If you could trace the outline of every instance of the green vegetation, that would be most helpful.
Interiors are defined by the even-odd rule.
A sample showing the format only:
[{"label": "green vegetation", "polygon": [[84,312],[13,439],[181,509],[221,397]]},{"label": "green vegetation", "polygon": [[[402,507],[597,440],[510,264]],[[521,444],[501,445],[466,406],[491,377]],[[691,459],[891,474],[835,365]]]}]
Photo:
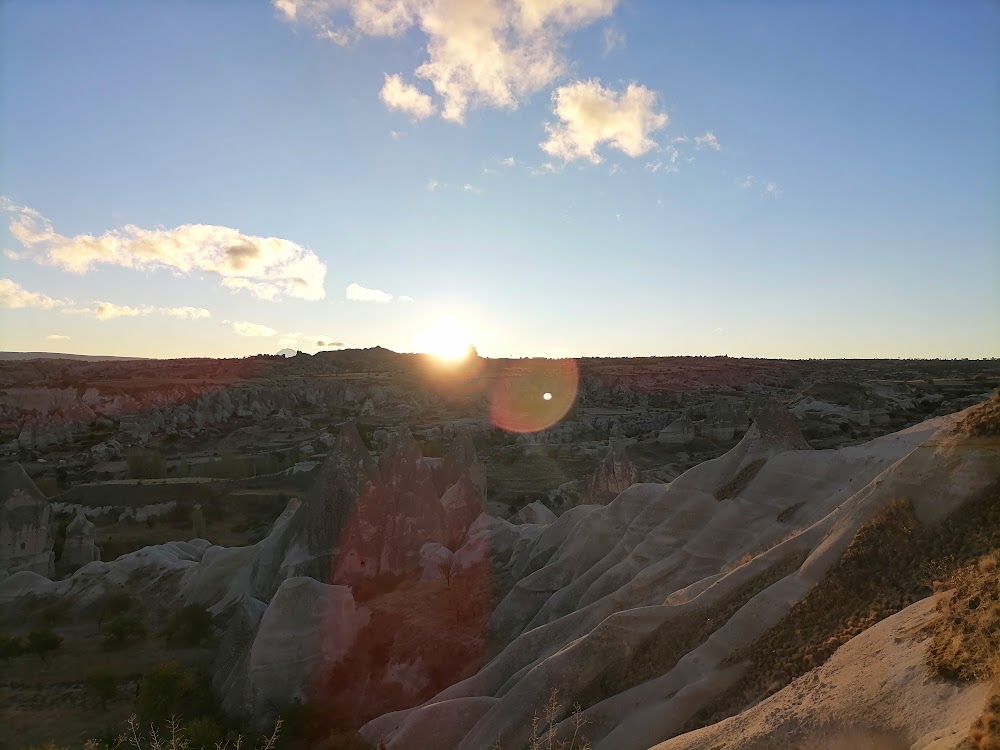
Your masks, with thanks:
[{"label": "green vegetation", "polygon": [[47,663],[47,658],[50,653],[59,650],[64,639],[55,633],[50,629],[40,629],[30,632],[27,638],[27,651],[36,655]]},{"label": "green vegetation", "polygon": [[144,723],[165,721],[174,716],[201,716],[205,714],[205,707],[214,706],[210,688],[210,677],[207,671],[184,669],[175,662],[168,662],[153,667],[144,674],[140,683],[136,704],[138,719]]},{"label": "green vegetation", "polygon": [[132,595],[124,591],[115,591],[107,594],[103,601],[98,618],[98,626],[100,627],[106,617],[114,617],[130,610],[135,604],[135,600]]},{"label": "green vegetation", "polygon": [[84,680],[89,693],[100,703],[101,711],[106,710],[108,701],[114,700],[117,695],[117,683],[114,675],[108,672],[101,671],[92,673]]},{"label": "green vegetation", "polygon": [[132,449],[126,453],[126,462],[130,479],[161,479],[167,476],[166,465],[162,456],[156,451],[140,449]]},{"label": "green vegetation", "polygon": [[14,636],[0,635],[0,657],[6,665],[11,658],[16,658],[25,652],[25,646],[21,638]]},{"label": "green vegetation", "polygon": [[754,460],[742,468],[736,475],[717,490],[715,494],[716,499],[720,501],[730,499],[736,496],[748,486],[763,467],[767,460],[767,458]]},{"label": "green vegetation", "polygon": [[146,629],[143,623],[137,616],[127,614],[117,615],[105,628],[102,643],[102,648],[107,651],[124,649],[131,642],[140,640],[146,636]]},{"label": "green vegetation", "polygon": [[193,604],[184,607],[172,617],[164,633],[169,644],[176,646],[195,647],[207,644],[211,641],[215,633],[215,629],[211,613],[201,605]]}]

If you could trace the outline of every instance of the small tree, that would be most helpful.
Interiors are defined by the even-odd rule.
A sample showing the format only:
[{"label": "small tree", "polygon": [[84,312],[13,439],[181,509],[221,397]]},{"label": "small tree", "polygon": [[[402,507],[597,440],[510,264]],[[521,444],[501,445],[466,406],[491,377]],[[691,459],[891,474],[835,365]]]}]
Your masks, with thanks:
[{"label": "small tree", "polygon": [[25,649],[24,644],[21,638],[14,636],[0,635],[0,657],[6,665],[11,658],[15,658],[21,655]]},{"label": "small tree", "polygon": [[111,621],[105,629],[102,644],[103,650],[117,650],[123,648],[132,640],[138,640],[146,636],[146,630],[141,620],[133,615],[122,614]]},{"label": "small tree", "polygon": [[107,702],[114,699],[117,695],[117,686],[116,681],[113,675],[107,672],[96,672],[91,674],[86,678],[85,683],[90,693],[100,702],[101,710],[105,711]]},{"label": "small tree", "polygon": [[63,638],[55,633],[50,629],[43,629],[30,632],[27,639],[27,650],[37,655],[45,662],[49,653],[60,649]]},{"label": "small tree", "polygon": [[171,644],[189,647],[195,647],[207,643],[212,637],[215,631],[212,615],[205,607],[195,604],[186,606],[173,617],[166,632],[167,639]]}]

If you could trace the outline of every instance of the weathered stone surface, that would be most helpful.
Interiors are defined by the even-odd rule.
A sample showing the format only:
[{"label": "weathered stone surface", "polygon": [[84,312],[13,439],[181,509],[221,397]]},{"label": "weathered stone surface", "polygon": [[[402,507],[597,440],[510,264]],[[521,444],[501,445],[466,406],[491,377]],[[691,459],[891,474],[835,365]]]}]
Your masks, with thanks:
[{"label": "weathered stone surface", "polygon": [[440,497],[446,490],[463,476],[467,476],[475,486],[481,498],[485,499],[487,495],[487,482],[485,466],[479,458],[474,446],[471,434],[468,428],[460,431],[451,446],[440,468],[435,474],[435,483]]},{"label": "weathered stone surface", "polygon": [[29,571],[50,577],[54,574],[53,537],[50,522],[51,507],[48,500],[27,475],[19,463],[0,469],[0,577],[20,571]]},{"label": "weathered stone surface", "polygon": [[694,425],[692,421],[687,415],[683,415],[659,432],[657,440],[666,445],[685,445],[691,442],[696,437],[696,433]]},{"label": "weathered stone surface", "polygon": [[214,664],[212,686],[216,695],[220,696],[221,707],[228,714],[234,716],[247,716],[252,712],[255,702],[255,695],[248,674],[251,649],[266,605],[258,600],[245,595],[229,609],[226,629],[221,638]]},{"label": "weathered stone surface", "polygon": [[422,567],[421,580],[438,580],[446,578],[445,571],[452,563],[453,552],[443,545],[431,542],[422,546],[420,553]]},{"label": "weathered stone surface", "polygon": [[639,471],[626,456],[624,446],[620,443],[613,443],[605,457],[598,465],[584,491],[582,500],[586,504],[603,504],[612,500],[631,485],[639,482]]},{"label": "weathered stone surface", "polygon": [[82,514],[78,514],[67,527],[60,563],[61,570],[74,570],[100,558],[95,542],[96,538],[96,526]]},{"label": "weathered stone surface", "polygon": [[376,575],[417,576],[421,573],[420,548],[427,542],[445,543],[447,536],[447,522],[445,510],[438,498],[431,471],[421,454],[419,446],[409,433],[402,433],[394,436],[379,461],[377,476],[363,486],[342,538],[333,581],[350,584]]},{"label": "weathered stone surface", "polygon": [[540,501],[535,501],[523,507],[508,519],[511,524],[541,524],[545,525],[555,521],[558,517],[545,504]]},{"label": "weathered stone surface", "polygon": [[470,526],[485,509],[483,497],[472,479],[466,474],[462,474],[460,478],[446,490],[440,501],[445,513],[446,537],[445,545],[454,551],[463,544]]},{"label": "weathered stone surface", "polygon": [[[368,623],[370,615],[367,609],[357,607],[348,587],[326,585],[308,577],[294,577],[283,582],[261,618],[247,661],[247,678],[256,718],[270,710],[281,710],[297,700],[306,700],[311,679],[335,665],[351,648],[360,630]],[[247,695],[238,688],[237,695]]]},{"label": "weathered stone surface", "polygon": [[323,465],[299,512],[305,530],[308,555],[314,560],[308,572],[320,581],[327,582],[331,580],[336,554],[349,523],[356,512],[359,497],[375,479],[375,463],[364,444],[353,422],[342,427],[335,444]]}]

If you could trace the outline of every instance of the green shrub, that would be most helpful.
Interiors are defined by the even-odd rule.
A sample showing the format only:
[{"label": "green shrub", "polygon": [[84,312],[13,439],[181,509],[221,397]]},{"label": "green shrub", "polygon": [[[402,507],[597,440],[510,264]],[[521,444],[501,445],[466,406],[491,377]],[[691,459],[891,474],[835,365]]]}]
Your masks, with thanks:
[{"label": "green shrub", "polygon": [[117,684],[114,676],[107,672],[92,672],[85,680],[85,684],[89,692],[100,704],[102,711],[106,709],[107,702],[114,699],[117,695]]},{"label": "green shrub", "polygon": [[136,701],[136,708],[139,720],[144,723],[161,722],[172,716],[202,716],[214,713],[214,704],[211,697],[210,676],[205,672],[182,669],[176,662],[168,662],[153,667],[144,674],[141,680]]},{"label": "green shrub", "polygon": [[221,725],[209,718],[204,717],[190,722],[185,726],[185,734],[190,750],[213,750],[223,741],[225,733]]},{"label": "green shrub", "polygon": [[124,648],[130,641],[139,640],[146,636],[146,628],[140,619],[134,615],[123,614],[116,617],[110,622],[104,630],[104,634],[101,647],[105,650],[118,650]]},{"label": "green shrub", "polygon": [[98,621],[99,627],[106,617],[114,617],[128,611],[134,606],[135,600],[129,592],[121,591],[114,591],[106,595],[102,604]]},{"label": "green shrub", "polygon": [[130,479],[158,479],[167,477],[166,465],[162,457],[158,452],[139,449],[133,449],[126,454],[126,462]]},{"label": "green shrub", "polygon": [[55,633],[50,629],[41,629],[30,632],[27,638],[27,651],[34,654],[38,655],[43,661],[47,661],[48,654],[54,651],[59,650],[64,639]]},{"label": "green shrub", "polygon": [[171,620],[165,632],[168,643],[175,646],[196,647],[211,642],[215,631],[212,614],[204,607],[196,604],[186,606],[175,614]]},{"label": "green shrub", "polygon": [[25,645],[21,638],[14,636],[0,635],[0,658],[7,664],[11,658],[16,658],[25,652]]}]

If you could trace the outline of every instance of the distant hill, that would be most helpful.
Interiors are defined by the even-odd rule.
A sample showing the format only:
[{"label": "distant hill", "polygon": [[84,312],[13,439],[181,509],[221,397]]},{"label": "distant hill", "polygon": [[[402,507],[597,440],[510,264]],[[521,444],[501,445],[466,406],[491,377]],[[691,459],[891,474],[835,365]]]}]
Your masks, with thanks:
[{"label": "distant hill", "polygon": [[152,358],[138,357],[95,355],[87,355],[64,353],[40,352],[0,352],[0,360],[21,360],[44,359],[64,359],[88,361],[129,360],[143,360]]}]

